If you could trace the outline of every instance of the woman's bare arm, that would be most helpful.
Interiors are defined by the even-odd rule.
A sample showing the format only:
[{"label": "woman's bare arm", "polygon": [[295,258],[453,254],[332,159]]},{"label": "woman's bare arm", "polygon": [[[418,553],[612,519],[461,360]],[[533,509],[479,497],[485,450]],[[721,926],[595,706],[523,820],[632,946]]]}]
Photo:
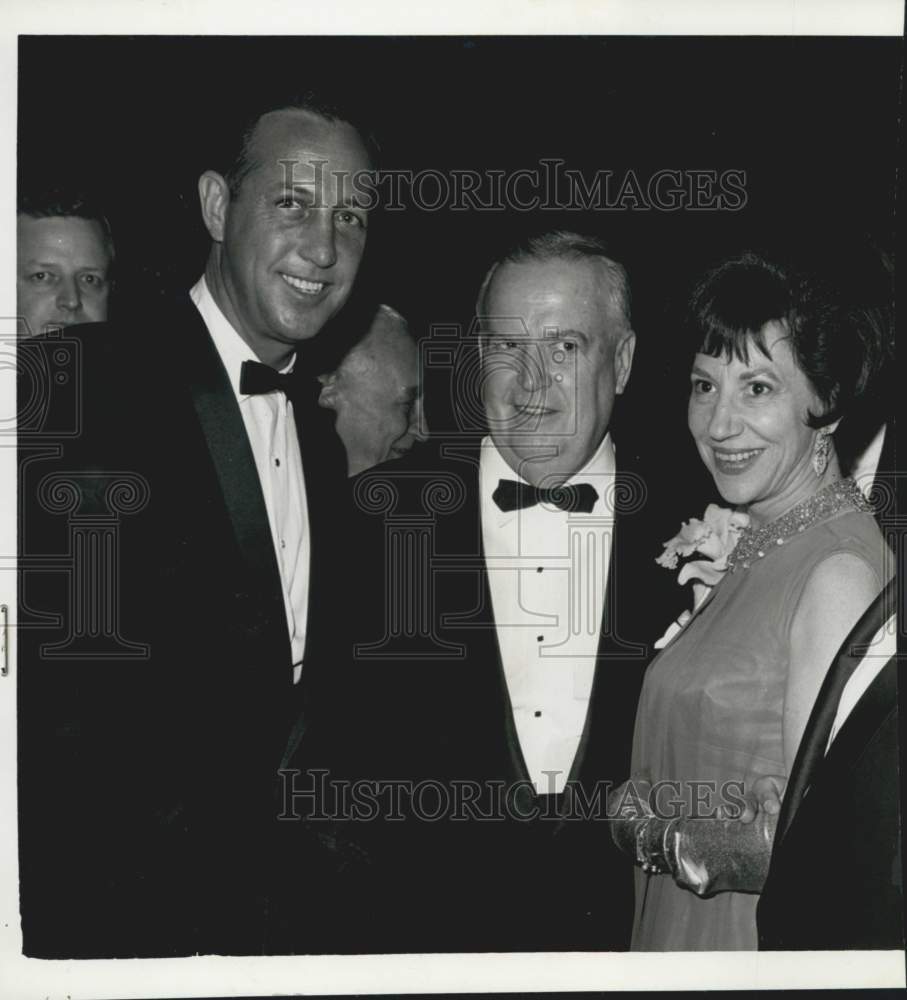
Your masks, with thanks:
[{"label": "woman's bare arm", "polygon": [[783,741],[785,764],[790,773],[805,726],[826,673],[846,637],[880,591],[880,581],[865,560],[853,554],[841,553],[823,560],[810,575],[794,616],[791,632],[790,665],[785,694],[783,718]]}]

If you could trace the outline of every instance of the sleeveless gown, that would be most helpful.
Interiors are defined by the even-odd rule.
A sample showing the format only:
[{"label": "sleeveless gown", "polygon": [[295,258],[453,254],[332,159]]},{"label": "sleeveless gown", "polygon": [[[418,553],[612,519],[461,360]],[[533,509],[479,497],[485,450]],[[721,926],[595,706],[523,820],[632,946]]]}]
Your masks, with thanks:
[{"label": "sleeveless gown", "polygon": [[[890,554],[872,515],[848,508],[788,539],[745,568],[726,573],[683,631],[651,663],[644,681],[634,735],[632,774],[648,776],[652,781],[695,782],[743,782],[746,789],[761,775],[786,775],[782,741],[782,716],[789,655],[789,635],[795,609],[810,573],[825,557],[849,552],[863,559],[876,573],[880,590],[891,574]],[[705,899],[677,886],[670,875],[647,875],[636,869],[636,907],[632,951],[755,950],[758,946],[755,915],[758,894],[726,892]],[[689,813],[690,791],[684,791],[684,815]]]}]

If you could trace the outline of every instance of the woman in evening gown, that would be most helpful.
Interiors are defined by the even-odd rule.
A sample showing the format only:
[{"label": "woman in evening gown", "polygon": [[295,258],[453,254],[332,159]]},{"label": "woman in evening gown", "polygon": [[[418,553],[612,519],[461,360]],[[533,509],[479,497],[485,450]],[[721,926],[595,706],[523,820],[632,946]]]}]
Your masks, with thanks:
[{"label": "woman in evening gown", "polygon": [[[822,286],[754,253],[721,263],[700,281],[691,299],[687,325],[697,352],[692,365],[688,420],[698,451],[727,505],[746,515],[726,536],[738,539],[720,579],[649,667],[637,712],[631,776],[639,788],[661,788],[659,809],[674,801],[675,813],[632,827],[628,849],[639,863],[632,950],[754,950],[757,946],[755,913],[761,876],[746,873],[755,825],[702,821],[710,805],[737,802],[761,776],[787,776],[820,684],[841,643],[892,573],[892,559],[866,501],[851,479],[841,478],[832,435],[859,393],[860,374],[870,363],[863,342]],[[763,813],[759,851],[767,864],[774,818]],[[712,843],[718,831],[749,834],[749,847]],[[723,867],[731,876],[710,877]]]}]

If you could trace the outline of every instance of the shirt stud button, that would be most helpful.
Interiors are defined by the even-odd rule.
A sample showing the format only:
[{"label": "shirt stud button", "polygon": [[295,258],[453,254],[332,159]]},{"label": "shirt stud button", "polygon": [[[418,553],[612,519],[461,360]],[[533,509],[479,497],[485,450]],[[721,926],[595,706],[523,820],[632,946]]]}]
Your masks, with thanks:
[{"label": "shirt stud button", "polygon": [[542,713],[539,709],[534,712],[534,717],[538,718],[541,717]]}]

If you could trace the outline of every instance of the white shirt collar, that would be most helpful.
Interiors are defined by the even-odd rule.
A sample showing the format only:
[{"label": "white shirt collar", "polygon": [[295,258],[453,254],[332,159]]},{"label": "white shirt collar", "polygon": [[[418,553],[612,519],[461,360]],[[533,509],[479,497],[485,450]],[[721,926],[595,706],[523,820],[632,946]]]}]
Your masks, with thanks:
[{"label": "white shirt collar", "polygon": [[868,500],[882,454],[887,425],[883,424],[876,433],[861,455],[857,456],[850,474]]},{"label": "white shirt collar", "polygon": [[[500,453],[489,434],[482,441],[480,447],[480,498],[483,506],[491,505],[498,514],[500,525],[517,515],[518,511],[502,512],[492,500],[492,496],[501,478],[528,482],[513,470]],[[596,451],[584,466],[566,480],[566,484],[587,482],[594,486],[600,495],[593,513],[601,513],[606,501],[603,486],[616,472],[615,450],[610,434],[606,434]]]},{"label": "white shirt collar", "polygon": [[[204,274],[189,292],[190,297],[200,313],[211,336],[225,369],[238,402],[242,402],[250,397],[246,394],[241,394],[239,389],[242,364],[246,361],[259,361],[258,357],[249,345],[245,342],[226,317],[212,296]],[[287,373],[291,371],[295,362],[295,353],[285,368],[281,369],[281,373]]]}]

